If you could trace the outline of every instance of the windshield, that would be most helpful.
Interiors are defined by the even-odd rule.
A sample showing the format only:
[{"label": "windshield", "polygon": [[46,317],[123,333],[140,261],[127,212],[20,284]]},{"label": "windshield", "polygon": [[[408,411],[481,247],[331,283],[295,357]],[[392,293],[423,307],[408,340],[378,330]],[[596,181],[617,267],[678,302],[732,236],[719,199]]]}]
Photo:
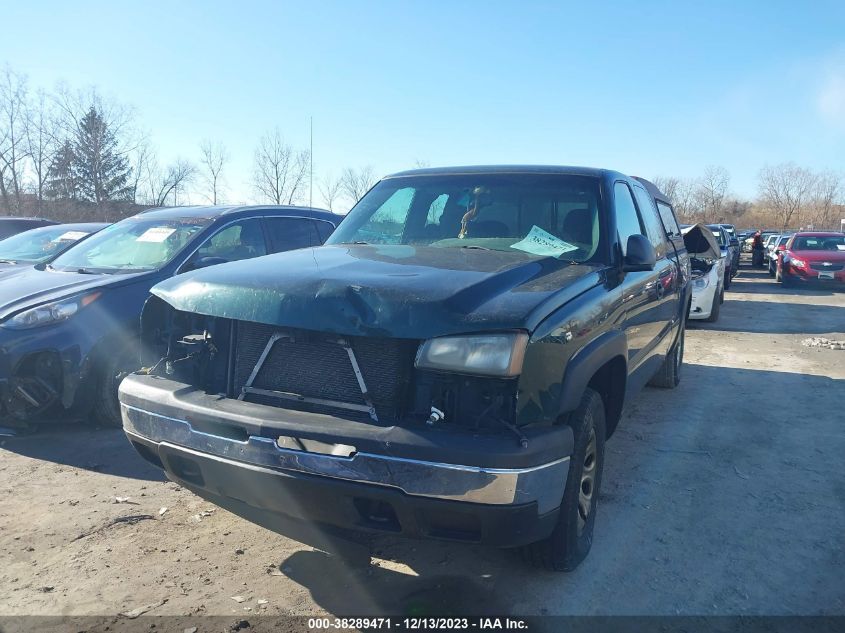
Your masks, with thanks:
[{"label": "windshield", "polygon": [[62,252],[84,237],[90,234],[89,230],[74,229],[57,225],[33,229],[16,235],[0,241],[0,261],[9,261],[17,263],[36,263],[44,261]]},{"label": "windshield", "polygon": [[141,216],[124,220],[101,231],[87,240],[69,249],[53,261],[51,267],[57,270],[78,270],[86,272],[118,273],[123,272],[138,272],[154,270],[168,263],[190,242],[193,237],[212,221],[207,218],[168,219],[145,218]]},{"label": "windshield", "polygon": [[810,251],[845,251],[845,235],[841,236],[806,236],[796,237],[791,250]]},{"label": "windshield", "polygon": [[502,251],[536,257],[558,257],[565,260],[582,262],[598,256],[601,232],[599,208],[599,180],[594,178],[566,175],[536,174],[479,174],[475,175],[426,175],[392,178],[381,181],[356,205],[326,243],[330,244],[351,243],[424,245],[441,248],[461,248]]}]

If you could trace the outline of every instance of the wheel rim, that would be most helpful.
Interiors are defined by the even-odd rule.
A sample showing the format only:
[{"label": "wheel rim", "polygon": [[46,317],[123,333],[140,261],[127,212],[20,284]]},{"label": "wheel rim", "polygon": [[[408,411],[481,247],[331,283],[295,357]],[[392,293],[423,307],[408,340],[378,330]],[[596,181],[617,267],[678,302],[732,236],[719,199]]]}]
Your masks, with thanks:
[{"label": "wheel rim", "polygon": [[591,429],[585,453],[580,482],[578,504],[578,534],[581,534],[586,524],[593,509],[595,489],[595,479],[597,471],[597,446],[595,430]]}]

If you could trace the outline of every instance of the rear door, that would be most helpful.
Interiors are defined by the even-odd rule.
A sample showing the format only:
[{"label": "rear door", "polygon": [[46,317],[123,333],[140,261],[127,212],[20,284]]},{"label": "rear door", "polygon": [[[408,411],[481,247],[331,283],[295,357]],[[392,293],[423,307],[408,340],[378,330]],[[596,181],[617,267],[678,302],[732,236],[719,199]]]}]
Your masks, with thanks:
[{"label": "rear door", "polygon": [[646,231],[645,235],[649,238],[656,251],[656,265],[654,271],[657,275],[655,292],[655,302],[650,312],[653,319],[648,327],[649,337],[647,354],[665,355],[671,342],[671,337],[667,336],[674,324],[676,314],[678,314],[680,279],[680,267],[675,250],[668,240],[666,232],[653,198],[640,184],[634,183],[633,189],[639,212]]}]

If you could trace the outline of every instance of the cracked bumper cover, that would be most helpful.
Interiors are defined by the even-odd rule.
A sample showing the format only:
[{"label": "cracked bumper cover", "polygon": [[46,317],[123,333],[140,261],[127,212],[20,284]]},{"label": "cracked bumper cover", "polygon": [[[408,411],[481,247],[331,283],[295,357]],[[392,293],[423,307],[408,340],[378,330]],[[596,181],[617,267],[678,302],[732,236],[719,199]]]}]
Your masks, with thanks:
[{"label": "cracked bumper cover", "polygon": [[[132,375],[119,387],[124,430],[141,455],[165,469],[170,477],[200,495],[251,520],[282,532],[287,519],[338,527],[403,533],[409,536],[457,539],[503,546],[521,545],[542,538],[552,531],[566,482],[573,437],[569,427],[528,428],[529,447],[523,448],[512,434],[485,436],[445,429],[387,427],[233,400],[207,394],[187,385],[156,377]],[[290,449],[290,445],[323,447],[318,452]],[[367,515],[365,508],[381,507],[379,518]]]}]

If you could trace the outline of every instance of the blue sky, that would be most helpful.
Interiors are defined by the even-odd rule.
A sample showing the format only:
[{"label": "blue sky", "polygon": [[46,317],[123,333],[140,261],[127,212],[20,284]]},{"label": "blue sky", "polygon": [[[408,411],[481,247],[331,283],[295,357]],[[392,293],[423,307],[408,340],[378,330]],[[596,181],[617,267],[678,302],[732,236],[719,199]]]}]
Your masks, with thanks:
[{"label": "blue sky", "polygon": [[479,163],[540,163],[603,166],[638,175],[696,176],[710,163],[728,168],[735,193],[754,195],[757,172],[764,164],[791,161],[813,168],[845,169],[845,7],[842,1],[784,2],[482,2],[478,1],[356,2],[21,2],[4,2],[0,61],[29,76],[31,86],[51,88],[61,79],[74,86],[96,85],[109,98],[135,106],[139,123],[149,131],[163,161],[179,156],[196,160],[202,138],[220,139],[233,155],[227,179],[232,199],[246,198],[254,146],[263,132],[278,125],[290,144],[307,147],[309,117],[314,117],[316,173],[337,173],[346,166],[372,165],[379,175],[412,166],[417,159],[435,165]]}]

